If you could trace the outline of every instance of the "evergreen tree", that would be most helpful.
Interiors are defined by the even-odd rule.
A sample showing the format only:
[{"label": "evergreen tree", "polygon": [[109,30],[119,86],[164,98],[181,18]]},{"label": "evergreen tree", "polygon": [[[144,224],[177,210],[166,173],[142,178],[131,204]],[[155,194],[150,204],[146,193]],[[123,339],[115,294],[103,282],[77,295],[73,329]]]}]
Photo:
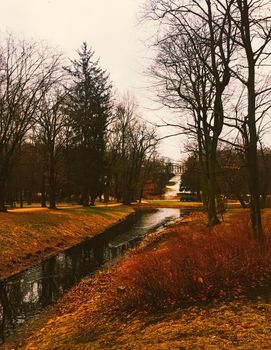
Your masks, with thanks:
[{"label": "evergreen tree", "polygon": [[99,60],[94,60],[95,53],[92,49],[88,49],[87,44],[83,43],[81,49],[77,51],[79,56],[78,60],[73,60],[70,68],[65,68],[72,80],[71,86],[68,89],[67,97],[68,107],[68,113],[72,130],[72,144],[75,150],[75,161],[79,179],[82,202],[83,206],[89,206],[89,200],[92,206],[97,196],[103,192],[105,140],[106,131],[111,111],[111,93],[112,87],[107,73],[99,67]]}]

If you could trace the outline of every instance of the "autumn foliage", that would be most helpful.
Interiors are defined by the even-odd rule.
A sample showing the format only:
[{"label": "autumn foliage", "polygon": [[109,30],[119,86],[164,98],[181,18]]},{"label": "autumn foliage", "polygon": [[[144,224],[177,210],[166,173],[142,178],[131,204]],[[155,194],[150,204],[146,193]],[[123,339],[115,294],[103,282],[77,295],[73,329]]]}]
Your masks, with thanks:
[{"label": "autumn foliage", "polygon": [[[207,229],[205,225],[200,223],[181,224],[168,229],[163,234],[166,239],[162,239],[163,243],[156,245],[156,249],[145,247],[141,248],[119,265],[113,282],[116,287],[112,297],[112,289],[110,298],[118,309],[128,310],[135,309],[159,309],[179,305],[185,306],[197,303],[207,302],[219,299],[232,299],[266,285],[271,278],[271,238],[268,234],[265,249],[258,246],[250,236],[248,215],[239,214],[212,230]],[[269,234],[269,229],[266,225],[266,233]]]}]

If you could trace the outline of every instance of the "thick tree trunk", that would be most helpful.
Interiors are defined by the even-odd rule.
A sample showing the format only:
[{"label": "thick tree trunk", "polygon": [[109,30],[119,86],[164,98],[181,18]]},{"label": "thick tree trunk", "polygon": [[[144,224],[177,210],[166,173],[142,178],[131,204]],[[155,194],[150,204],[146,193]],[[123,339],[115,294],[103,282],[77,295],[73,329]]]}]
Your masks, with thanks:
[{"label": "thick tree trunk", "polygon": [[216,148],[210,156],[208,162],[208,176],[207,181],[208,201],[207,205],[208,217],[208,227],[212,227],[220,223],[220,221],[217,216],[216,201],[216,197],[217,193],[216,188],[216,157],[215,159],[216,153]]},{"label": "thick tree trunk", "polygon": [[52,154],[50,154],[49,165],[49,182],[49,208],[52,209],[56,209],[56,185],[55,166],[55,162],[54,155]]},{"label": "thick tree trunk", "polygon": [[247,155],[249,175],[249,183],[251,198],[251,218],[252,228],[254,232],[255,238],[259,241],[264,241],[264,235],[262,226],[261,213],[261,206],[259,184],[259,175],[258,156],[257,149],[258,139],[256,127],[256,104],[255,81],[255,71],[254,64],[251,63],[249,69],[248,92],[248,126],[250,138],[249,143],[247,146]]},{"label": "thick tree trunk", "polygon": [[5,205],[6,195],[6,191],[5,189],[6,185],[6,181],[4,179],[0,179],[0,212],[6,212],[7,210],[6,206]]},{"label": "thick tree trunk", "polygon": [[251,23],[250,5],[247,0],[243,1],[238,1],[237,4],[239,8],[241,19],[241,24],[242,38],[246,54],[248,70],[247,90],[248,94],[248,100],[247,117],[245,123],[245,131],[247,125],[248,129],[246,147],[246,153],[249,176],[249,184],[251,199],[251,212],[250,214],[252,227],[256,241],[264,242],[264,236],[261,218],[261,209],[259,185],[259,179],[258,158],[257,149],[258,141],[256,119],[256,93],[255,74],[256,56],[253,50],[251,36]]},{"label": "thick tree trunk", "polygon": [[212,227],[220,223],[220,221],[217,216],[216,203],[216,193],[213,185],[211,182],[211,180],[209,180],[208,202],[207,208],[208,214],[208,226],[211,227]]},{"label": "thick tree trunk", "polygon": [[257,142],[255,138],[251,137],[251,143],[248,148],[248,158],[249,180],[249,185],[251,198],[250,205],[250,213],[251,223],[255,238],[257,240],[260,242],[264,241],[264,234],[262,226],[261,213],[261,204],[259,187],[258,170],[257,147]]},{"label": "thick tree trunk", "polygon": [[208,206],[208,197],[207,190],[208,186],[206,174],[206,169],[205,171],[204,166],[201,160],[200,165],[200,185],[201,189],[200,198],[203,204],[204,209],[207,210]]}]

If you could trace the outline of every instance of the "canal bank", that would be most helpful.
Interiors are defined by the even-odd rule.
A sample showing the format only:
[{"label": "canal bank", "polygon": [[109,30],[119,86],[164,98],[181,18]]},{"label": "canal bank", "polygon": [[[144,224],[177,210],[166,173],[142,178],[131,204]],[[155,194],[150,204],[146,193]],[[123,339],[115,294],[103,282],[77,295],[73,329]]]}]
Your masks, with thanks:
[{"label": "canal bank", "polygon": [[0,314],[2,334],[3,338],[19,325],[28,320],[47,306],[54,302],[66,291],[81,280],[84,276],[93,274],[107,266],[120,257],[126,250],[135,246],[147,235],[151,232],[158,230],[179,218],[182,214],[179,209],[171,209],[166,208],[158,209],[140,210],[126,219],[92,238],[86,240],[60,253],[49,258],[37,265],[2,281],[0,286],[1,308]]},{"label": "canal bank", "polygon": [[45,208],[33,208],[12,210],[7,213],[0,213],[0,252],[1,256],[0,263],[0,280],[26,269],[42,261],[48,257],[56,254],[78,243],[103,231],[107,228],[123,220],[134,212],[133,208],[126,206],[118,205],[120,206],[109,206],[84,208],[80,206],[65,207],[61,207],[57,210],[49,210]]},{"label": "canal bank", "polygon": [[[168,350],[177,349],[215,349],[219,348],[232,349],[239,347],[243,349],[269,349],[271,345],[270,300],[259,297],[255,300],[248,300],[240,289],[240,278],[237,286],[231,279],[234,296],[229,302],[221,293],[221,283],[227,282],[226,277],[214,286],[210,284],[207,289],[215,287],[218,292],[218,299],[211,303],[195,304],[185,308],[178,304],[172,304],[170,285],[173,277],[173,286],[178,290],[177,280],[184,281],[180,268],[185,267],[186,274],[193,284],[194,297],[205,290],[205,276],[198,275],[199,271],[195,272],[192,265],[178,264],[179,250],[186,246],[195,259],[194,250],[198,246],[198,257],[212,260],[208,266],[215,273],[221,274],[224,267],[229,275],[241,272],[240,260],[246,265],[246,257],[250,255],[247,249],[240,250],[232,241],[232,237],[237,238],[236,233],[247,225],[246,211],[238,211],[225,216],[225,222],[219,226],[219,230],[212,231],[212,241],[209,249],[218,248],[217,260],[223,252],[223,259],[237,257],[235,247],[239,251],[238,269],[229,270],[226,265],[220,265],[220,269],[216,272],[217,261],[204,250],[209,239],[210,232],[206,225],[204,214],[194,213],[178,223],[147,237],[138,248],[134,249],[124,258],[111,268],[84,280],[64,295],[58,303],[48,309],[30,323],[24,326],[14,339],[10,338],[1,349],[47,350],[56,349],[94,350],[109,349],[113,350],[128,349]],[[247,283],[251,284],[252,265],[248,265]],[[176,267],[178,272],[176,276],[172,275],[174,271],[167,265],[170,261],[175,264],[171,267]],[[265,217],[266,223],[270,222],[271,212],[267,211]],[[153,300],[162,302],[160,306],[153,309]],[[243,233],[239,242],[245,242]],[[177,248],[178,257],[172,254]],[[259,271],[254,270],[255,276],[259,276]],[[181,288],[178,293],[178,299],[182,294]],[[134,298],[138,292],[141,298]],[[151,298],[147,291],[152,291]],[[134,282],[138,288],[134,290]]]}]

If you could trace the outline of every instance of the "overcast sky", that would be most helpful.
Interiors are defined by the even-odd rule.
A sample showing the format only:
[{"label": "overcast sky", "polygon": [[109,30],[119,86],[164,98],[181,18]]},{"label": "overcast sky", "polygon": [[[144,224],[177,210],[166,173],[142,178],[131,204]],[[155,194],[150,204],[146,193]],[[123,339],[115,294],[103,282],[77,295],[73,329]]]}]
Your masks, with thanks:
[{"label": "overcast sky", "polygon": [[[96,56],[100,58],[100,65],[109,72],[114,85],[121,95],[128,90],[134,94],[141,108],[141,113],[143,117],[151,121],[157,121],[167,112],[151,111],[155,106],[149,98],[150,94],[147,88],[148,82],[143,73],[150,62],[151,53],[146,44],[150,35],[147,29],[138,23],[137,19],[143,0],[0,0],[0,27],[1,35],[5,35],[5,32],[10,32],[28,39],[45,40],[49,45],[57,48],[67,56],[74,57],[76,51],[85,40],[95,51]],[[180,150],[181,142],[177,137],[164,140],[160,148],[163,155],[176,160],[181,157]],[[159,130],[160,135],[165,135],[171,131]]]}]

